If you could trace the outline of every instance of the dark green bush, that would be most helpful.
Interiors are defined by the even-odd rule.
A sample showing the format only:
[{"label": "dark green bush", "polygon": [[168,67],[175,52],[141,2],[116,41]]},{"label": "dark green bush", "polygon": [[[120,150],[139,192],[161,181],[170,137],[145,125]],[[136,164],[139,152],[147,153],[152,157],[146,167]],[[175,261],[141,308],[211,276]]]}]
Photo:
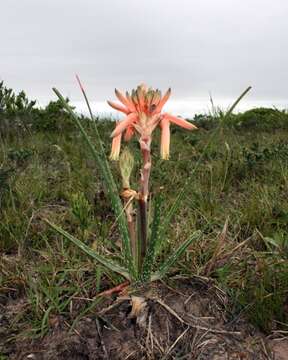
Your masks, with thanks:
[{"label": "dark green bush", "polygon": [[56,131],[71,130],[73,127],[70,118],[63,108],[59,101],[50,101],[48,105],[44,108],[39,108],[35,107],[36,101],[30,101],[24,91],[22,91],[17,95],[12,89],[5,87],[3,81],[0,84],[0,135],[6,137],[15,134],[20,135],[26,133],[30,133],[33,131]]},{"label": "dark green bush", "polygon": [[[33,130],[38,131],[59,131],[75,129],[70,118],[66,112],[63,108],[59,100],[56,101],[50,101],[48,105],[43,109],[35,109],[35,110],[31,118],[32,126]],[[68,101],[70,100],[66,99]]]},{"label": "dark green bush", "polygon": [[238,129],[265,130],[285,128],[288,128],[288,114],[285,110],[281,111],[271,108],[255,108],[239,114],[234,116],[231,120],[231,125]]}]

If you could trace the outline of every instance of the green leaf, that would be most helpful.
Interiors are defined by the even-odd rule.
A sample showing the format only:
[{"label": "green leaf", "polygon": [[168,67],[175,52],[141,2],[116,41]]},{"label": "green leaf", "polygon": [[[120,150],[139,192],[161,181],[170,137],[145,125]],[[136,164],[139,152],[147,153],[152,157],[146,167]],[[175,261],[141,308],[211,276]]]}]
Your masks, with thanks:
[{"label": "green leaf", "polygon": [[229,109],[224,116],[224,118],[228,118],[232,113],[235,108],[242,99],[252,88],[250,85],[248,88],[247,86],[247,90],[246,88],[243,93],[239,96]]},{"label": "green leaf", "polygon": [[108,269],[121,275],[130,281],[131,281],[131,278],[129,272],[124,268],[115,263],[103,256],[98,254],[92,249],[81,241],[70,234],[61,228],[56,225],[52,223],[50,223],[46,218],[45,222],[52,228],[57,232],[72,242],[76,245],[82,250],[86,253],[104,266]]},{"label": "green leaf", "polygon": [[163,202],[163,198],[161,193],[156,194],[155,202],[154,213],[152,225],[151,234],[149,241],[147,252],[144,261],[141,276],[143,281],[145,282],[150,280],[150,277],[152,269],[155,259],[155,254],[156,246],[159,241],[159,235],[160,223],[161,215],[160,217],[161,206]]},{"label": "green leaf", "polygon": [[279,249],[280,247],[279,243],[274,239],[270,237],[264,237],[263,239],[267,246],[271,250],[270,246],[267,244],[270,244]]},{"label": "green leaf", "polygon": [[105,155],[100,136],[95,125],[95,131],[100,152],[96,151],[96,150],[85,130],[79,119],[73,110],[57,89],[53,88],[53,90],[58,97],[62,104],[65,109],[67,110],[78,127],[91,151],[92,154],[99,168],[105,184],[107,189],[108,195],[110,199],[118,224],[121,235],[121,237],[123,248],[125,263],[127,267],[132,278],[136,278],[136,271],[133,260],[132,255],[130,240],[126,219],[121,200],[119,196],[117,187],[115,182],[108,162]]},{"label": "green leaf", "polygon": [[[54,309],[54,306],[52,305],[51,304],[45,312],[41,322],[41,334],[43,335],[45,334],[45,330],[47,326],[48,321],[50,312]],[[0,359],[1,360],[1,357]]]},{"label": "green leaf", "polygon": [[151,280],[152,281],[154,281],[162,278],[166,275],[169,270],[182,254],[184,253],[191,243],[199,239],[203,232],[199,231],[195,231],[190,238],[188,238],[185,242],[180,245],[176,251],[172,253],[164,263],[160,266],[159,270],[152,275]]}]

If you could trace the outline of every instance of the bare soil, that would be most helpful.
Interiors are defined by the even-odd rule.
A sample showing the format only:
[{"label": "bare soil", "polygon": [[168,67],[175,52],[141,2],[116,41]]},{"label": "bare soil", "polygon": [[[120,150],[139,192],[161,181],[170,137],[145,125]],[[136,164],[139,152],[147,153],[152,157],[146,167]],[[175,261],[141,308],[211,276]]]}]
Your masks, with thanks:
[{"label": "bare soil", "polygon": [[19,329],[15,329],[14,322],[16,316],[27,306],[27,302],[23,296],[4,302],[0,305],[0,353],[4,359],[65,360],[83,360],[110,359],[115,360],[136,359],[187,359],[208,360],[233,359],[246,360],[284,360],[288,359],[288,340],[284,338],[276,340],[270,340],[258,331],[241,316],[233,317],[228,310],[228,299],[225,293],[208,281],[199,278],[178,280],[176,289],[161,283],[155,284],[148,290],[139,291],[138,296],[145,298],[145,305],[136,317],[131,315],[131,298],[124,293],[116,299],[108,299],[90,315],[81,319],[73,330],[63,316],[50,319],[50,331],[42,338],[35,339],[19,336]]}]

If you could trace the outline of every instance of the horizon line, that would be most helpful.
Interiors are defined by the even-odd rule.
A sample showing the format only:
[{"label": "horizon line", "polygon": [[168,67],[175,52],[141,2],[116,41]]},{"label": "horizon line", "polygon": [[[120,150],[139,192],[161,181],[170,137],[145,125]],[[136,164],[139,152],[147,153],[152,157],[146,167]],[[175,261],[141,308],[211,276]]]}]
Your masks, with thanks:
[{"label": "horizon line", "polygon": [[[214,109],[228,110],[235,100],[234,98],[227,98],[216,101],[213,99],[214,107],[209,99],[199,98],[193,98],[187,99],[183,100],[171,100],[164,108],[165,112],[173,113],[176,115],[180,115],[184,117],[193,117],[198,114],[206,114],[213,113]],[[254,100],[244,99],[236,106],[234,113],[243,112],[255,108],[263,107],[266,108],[275,108],[281,110],[288,110],[288,102],[283,99],[273,100]],[[122,114],[111,108],[109,106],[105,101],[90,101],[91,108],[94,113],[103,116],[109,116],[115,118],[122,117]],[[88,112],[85,101],[79,100],[74,101],[70,99],[70,103],[75,107],[77,112],[81,114],[86,115]]]}]

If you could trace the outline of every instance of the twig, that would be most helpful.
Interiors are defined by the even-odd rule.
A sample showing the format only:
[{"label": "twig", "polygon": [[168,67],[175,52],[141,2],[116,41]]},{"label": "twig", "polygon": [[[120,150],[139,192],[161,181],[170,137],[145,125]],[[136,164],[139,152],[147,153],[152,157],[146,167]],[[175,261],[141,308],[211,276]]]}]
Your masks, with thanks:
[{"label": "twig", "polygon": [[186,306],[194,295],[196,294],[194,293],[193,293],[190,295],[189,296],[184,302],[184,306]]},{"label": "twig", "polygon": [[101,347],[102,347],[105,359],[109,360],[109,356],[104,342],[103,339],[101,331],[100,324],[98,318],[95,319],[97,331],[99,336]]},{"label": "twig", "polygon": [[186,295],[176,289],[175,289],[167,284],[166,282],[160,279],[161,284],[165,286],[166,288],[179,295],[183,297],[186,297]]},{"label": "twig", "polygon": [[178,319],[181,323],[185,324],[186,322],[171,308],[165,303],[161,300],[160,299],[156,299],[156,302],[162,306],[164,308],[171,314]]},{"label": "twig", "polygon": [[156,302],[164,308],[172,315],[178,319],[181,323],[200,330],[206,331],[217,334],[225,334],[241,336],[241,332],[236,332],[223,330],[219,330],[205,327],[199,326],[186,321],[179,316],[176,312],[161,300],[160,299],[156,299]]},{"label": "twig", "polygon": [[268,360],[272,360],[272,359],[269,355],[267,351],[266,346],[262,337],[261,340],[260,339],[263,349],[263,351],[265,355]]},{"label": "twig", "polygon": [[64,324],[77,335],[81,338],[82,338],[81,333],[80,335],[79,331],[74,328],[66,321],[64,321]]},{"label": "twig", "polygon": [[165,355],[164,356],[161,360],[165,360],[169,354],[173,349],[176,345],[182,338],[187,332],[190,328],[190,326],[188,326],[178,337],[174,342],[169,348]]},{"label": "twig", "polygon": [[121,299],[121,298],[119,299],[115,302],[109,306],[99,311],[96,315],[96,316],[105,314],[105,313],[118,306],[125,301],[127,301],[127,298],[123,298]]},{"label": "twig", "polygon": [[146,339],[146,347],[148,350],[149,344],[149,340],[150,338],[151,345],[151,349],[153,354],[153,337],[151,325],[152,319],[152,315],[150,314],[149,316],[148,323]]},{"label": "twig", "polygon": [[225,259],[228,256],[232,255],[233,253],[244,245],[249,241],[252,239],[250,237],[244,240],[232,249],[232,250],[225,254]]},{"label": "twig", "polygon": [[129,360],[127,359],[131,358],[131,356],[134,356],[137,352],[137,350],[132,351],[130,354],[129,354],[126,356],[124,360]]}]

